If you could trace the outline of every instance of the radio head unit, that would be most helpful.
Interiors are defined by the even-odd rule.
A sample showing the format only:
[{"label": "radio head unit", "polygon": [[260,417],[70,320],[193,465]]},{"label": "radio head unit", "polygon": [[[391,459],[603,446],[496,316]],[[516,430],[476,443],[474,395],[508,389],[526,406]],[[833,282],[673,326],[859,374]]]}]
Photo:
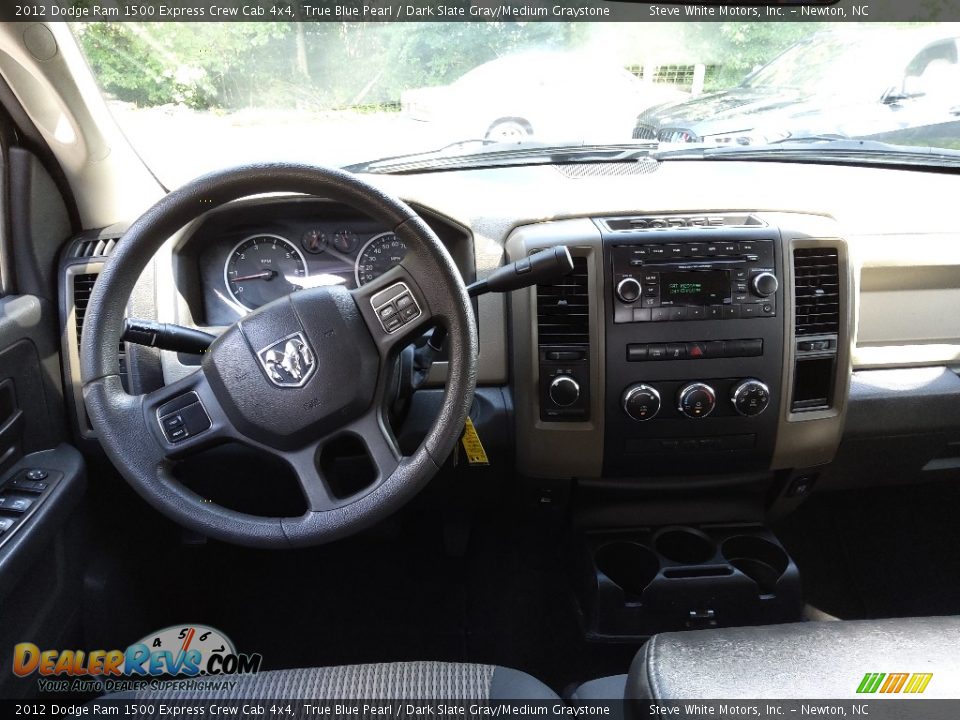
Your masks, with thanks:
[{"label": "radio head unit", "polygon": [[708,242],[653,242],[646,240],[634,243],[619,242],[610,246],[614,294],[614,323],[679,320],[733,319],[776,316],[775,296],[778,286],[772,240]]}]

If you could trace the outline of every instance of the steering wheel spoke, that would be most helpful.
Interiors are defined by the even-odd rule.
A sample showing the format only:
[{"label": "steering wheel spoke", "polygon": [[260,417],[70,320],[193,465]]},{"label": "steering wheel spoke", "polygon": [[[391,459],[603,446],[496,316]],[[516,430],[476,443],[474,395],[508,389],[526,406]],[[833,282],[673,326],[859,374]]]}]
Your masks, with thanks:
[{"label": "steering wheel spoke", "polygon": [[212,446],[232,440],[240,439],[240,435],[228,418],[202,370],[198,370],[182,379],[142,396],[141,407],[146,425],[153,435],[162,454],[168,460],[175,461]]},{"label": "steering wheel spoke", "polygon": [[408,344],[434,322],[434,316],[429,301],[414,277],[419,275],[416,259],[410,258],[373,281],[352,291],[353,296],[382,357],[386,357]]}]

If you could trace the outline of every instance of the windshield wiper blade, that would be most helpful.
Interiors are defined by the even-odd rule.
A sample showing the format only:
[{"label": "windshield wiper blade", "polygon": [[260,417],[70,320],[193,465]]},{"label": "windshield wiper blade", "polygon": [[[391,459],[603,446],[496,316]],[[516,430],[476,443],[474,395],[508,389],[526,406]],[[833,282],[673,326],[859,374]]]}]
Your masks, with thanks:
[{"label": "windshield wiper blade", "polygon": [[449,149],[459,147],[459,142],[434,151],[385,158],[349,166],[343,169],[353,172],[399,174],[414,172],[460,168],[475,168],[524,164],[550,164],[582,162],[627,162],[650,156],[651,152],[659,145],[655,142],[634,142],[610,145],[573,143],[559,145],[553,144],[529,142],[521,145],[500,143],[492,143],[500,149],[491,150],[489,141],[484,148],[475,152],[456,154],[446,154]]},{"label": "windshield wiper blade", "polygon": [[653,157],[658,160],[710,159],[729,160],[769,159],[774,160],[837,161],[843,162],[864,161],[880,163],[915,165],[932,165],[931,159],[941,160],[943,164],[960,164],[960,150],[924,146],[901,146],[873,140],[864,140],[823,135],[787,138],[763,145],[725,147],[708,147],[674,148],[654,153]]}]

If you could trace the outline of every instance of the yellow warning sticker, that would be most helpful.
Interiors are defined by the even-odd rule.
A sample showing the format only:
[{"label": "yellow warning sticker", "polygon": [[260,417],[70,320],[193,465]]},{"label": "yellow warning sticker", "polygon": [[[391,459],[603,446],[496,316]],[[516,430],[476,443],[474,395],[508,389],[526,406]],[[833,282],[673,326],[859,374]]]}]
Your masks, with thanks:
[{"label": "yellow warning sticker", "polygon": [[489,465],[489,461],[487,455],[474,425],[469,417],[467,417],[463,434],[461,440],[469,465]]}]

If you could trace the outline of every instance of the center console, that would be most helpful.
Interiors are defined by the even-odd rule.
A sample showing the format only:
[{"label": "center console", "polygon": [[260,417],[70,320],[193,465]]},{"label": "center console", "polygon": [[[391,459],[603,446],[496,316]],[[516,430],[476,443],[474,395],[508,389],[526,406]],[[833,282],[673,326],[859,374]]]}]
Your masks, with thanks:
[{"label": "center console", "polygon": [[814,214],[734,211],[576,218],[533,223],[513,229],[505,246],[511,262],[563,243],[575,260],[575,272],[556,282],[512,294],[510,301],[518,470],[528,478],[575,478],[598,486],[680,488],[704,481],[734,485],[772,477],[772,471],[786,470],[798,477],[833,459],[842,434],[850,374],[850,352],[856,293],[845,243],[834,219]]},{"label": "center console", "polygon": [[728,227],[652,227],[637,224],[633,218],[600,219],[605,274],[606,395],[603,476],[608,477],[708,472],[722,458],[725,471],[768,469],[775,442],[779,408],[784,335],[783,266],[779,232],[763,224]]}]

